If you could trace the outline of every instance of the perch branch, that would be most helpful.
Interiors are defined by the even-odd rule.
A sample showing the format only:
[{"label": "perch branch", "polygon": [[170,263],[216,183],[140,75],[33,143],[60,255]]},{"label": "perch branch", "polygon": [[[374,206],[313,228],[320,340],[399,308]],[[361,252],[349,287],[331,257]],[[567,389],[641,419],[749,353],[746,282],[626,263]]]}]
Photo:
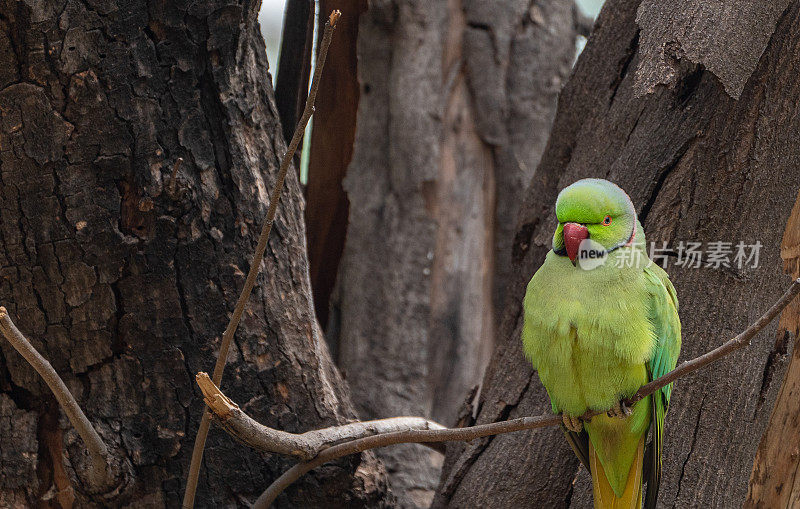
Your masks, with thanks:
[{"label": "perch branch", "polygon": [[[467,441],[487,436],[558,425],[563,421],[559,415],[542,415],[533,417],[525,417],[461,428],[403,429],[357,438],[321,449],[312,459],[300,462],[288,470],[272,483],[256,502],[255,508],[267,508],[283,490],[304,474],[318,466],[341,457],[374,448],[403,443],[433,443],[451,441]],[[624,401],[632,405],[678,379],[700,369],[749,344],[753,337],[775,318],[800,292],[800,279],[796,279],[786,291],[761,317],[736,336],[715,349],[682,364],[665,375],[643,386],[632,396]],[[257,430],[261,437],[251,437],[243,441],[250,446],[252,442],[270,443],[270,435],[277,431],[257,424],[258,429],[249,424],[245,427],[245,418],[248,422],[253,420],[247,416],[217,388],[210,390],[208,385],[200,384],[209,407],[218,417],[224,428],[234,436],[241,439],[238,433],[231,431],[235,426],[252,432]],[[606,411],[592,410],[586,412],[580,419],[587,420]],[[318,431],[319,434],[333,436],[337,427]],[[334,442],[333,438],[325,444]]]},{"label": "perch branch", "polygon": [[18,329],[11,319],[5,307],[0,307],[0,329],[5,337],[11,344],[40,375],[49,387],[70,421],[81,437],[91,456],[92,464],[89,474],[89,480],[93,488],[100,489],[110,484],[112,480],[107,469],[108,450],[105,444],[80,407],[67,387],[48,361],[38,352]]},{"label": "perch branch", "polygon": [[[325,61],[333,32],[341,13],[336,9],[331,14],[325,25],[323,38],[320,44],[315,71],[304,111],[285,154],[282,159],[276,181],[271,193],[265,221],[261,231],[251,265],[244,286],[238,299],[229,323],[224,332],[213,374],[213,380],[216,385],[220,384],[226,361],[229,348],[245,307],[256,281],[276,212],[285,178],[306,126],[314,110],[314,104],[319,85],[319,81]],[[210,415],[206,410],[203,414],[194,445],[182,508],[189,509],[193,507],[201,462],[209,427]]]},{"label": "perch branch", "polygon": [[757,334],[788,306],[791,301],[800,293],[800,279],[798,277],[786,291],[759,319],[738,335],[720,346],[708,352],[689,361],[684,362],[673,370],[658,379],[654,380],[640,388],[635,395],[628,399],[626,403],[633,404],[661,388],[690,373],[700,369],[745,346],[749,346],[753,337]]},{"label": "perch branch", "polygon": [[[220,391],[207,374],[200,372],[196,377],[197,383],[203,393],[205,403],[216,417],[216,421],[231,435],[245,444],[261,452],[294,456],[303,461],[311,460],[326,448],[341,442],[354,440],[368,436],[418,429],[439,430],[446,429],[441,425],[421,417],[400,417],[370,421],[360,421],[332,427],[310,431],[300,434],[291,433],[266,427],[250,417]],[[435,449],[444,452],[440,446]]]}]

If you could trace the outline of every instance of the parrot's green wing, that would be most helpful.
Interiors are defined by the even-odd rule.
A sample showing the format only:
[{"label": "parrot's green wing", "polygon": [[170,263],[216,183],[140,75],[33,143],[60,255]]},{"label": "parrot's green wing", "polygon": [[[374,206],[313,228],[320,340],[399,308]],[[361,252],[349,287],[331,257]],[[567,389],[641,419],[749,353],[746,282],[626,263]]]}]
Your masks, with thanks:
[{"label": "parrot's green wing", "polygon": [[[680,351],[681,339],[680,321],[678,315],[678,302],[675,290],[665,271],[655,264],[644,269],[650,291],[649,319],[653,325],[657,343],[653,355],[648,364],[648,373],[651,381],[664,375],[675,368]],[[645,503],[645,509],[654,508],[660,483],[664,420],[668,409],[672,386],[671,383],[652,394],[652,421],[653,438],[650,448],[650,464]]]}]

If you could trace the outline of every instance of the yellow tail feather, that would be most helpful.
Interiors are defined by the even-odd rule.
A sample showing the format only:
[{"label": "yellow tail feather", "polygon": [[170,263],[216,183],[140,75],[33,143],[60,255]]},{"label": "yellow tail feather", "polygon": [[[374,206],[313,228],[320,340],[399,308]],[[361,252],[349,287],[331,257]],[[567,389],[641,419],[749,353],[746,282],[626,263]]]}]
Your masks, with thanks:
[{"label": "yellow tail feather", "polygon": [[641,509],[644,446],[645,436],[639,442],[636,456],[632,464],[624,491],[621,498],[617,498],[607,478],[601,463],[598,459],[590,439],[589,441],[589,456],[593,487],[594,509]]}]

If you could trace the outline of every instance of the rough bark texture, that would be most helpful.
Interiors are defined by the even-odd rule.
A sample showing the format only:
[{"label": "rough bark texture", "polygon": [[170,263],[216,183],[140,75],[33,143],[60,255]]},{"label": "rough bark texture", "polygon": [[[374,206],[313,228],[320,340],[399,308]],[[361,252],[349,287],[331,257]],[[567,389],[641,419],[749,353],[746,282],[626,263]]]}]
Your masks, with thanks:
[{"label": "rough bark texture", "polygon": [[[767,429],[762,438],[753,467],[748,496],[744,508],[792,508],[800,506],[800,443],[796,439],[800,434],[800,351],[797,341],[800,336],[800,302],[795,301],[781,316],[781,327],[794,334],[794,350]],[[799,192],[787,224],[781,247],[781,257],[784,263],[784,270],[795,277],[800,277],[800,194]],[[775,355],[786,355],[791,345],[791,336],[787,334],[776,341]]]},{"label": "rough bark texture", "polygon": [[[332,303],[329,337],[338,346],[337,361],[346,374],[361,414],[373,418],[408,414],[429,416],[444,423],[453,423],[466,390],[478,384],[492,345],[494,322],[493,300],[502,293],[508,274],[513,219],[528,179],[541,154],[554,111],[556,96],[573,60],[575,35],[572,5],[566,0],[481,2],[452,0],[448,2],[375,0],[361,19],[358,37],[359,108],[354,154],[343,185],[351,203],[347,239]],[[381,451],[396,492],[405,506],[426,506],[431,500],[441,458],[421,446],[403,446]]]},{"label": "rough bark texture", "polygon": [[[194,436],[203,405],[194,384],[194,373],[212,368],[219,340],[244,279],[284,144],[271,89],[264,46],[255,21],[259,3],[52,0],[32,2],[0,1],[0,272],[0,298],[19,326],[60,373],[117,458],[130,464],[133,477],[117,496],[105,499],[87,497],[82,486],[87,454],[34,371],[3,341],[0,347],[0,507],[65,503],[71,486],[80,505],[177,506],[181,497]],[[344,421],[354,415],[316,324],[310,295],[300,192],[295,173],[290,172],[259,281],[240,327],[224,381],[225,390],[262,423],[296,432]],[[212,431],[206,450],[197,505],[207,507],[235,506],[250,501],[291,462],[257,455],[219,431]],[[372,456],[350,458],[306,477],[281,499],[284,506],[375,506],[389,502],[380,468]],[[176,158],[183,157],[176,194],[168,192],[169,177]]]},{"label": "rough bark texture", "polygon": [[[682,359],[694,357],[729,338],[758,316],[788,285],[781,258],[781,241],[800,183],[800,149],[795,134],[800,125],[796,76],[800,66],[800,2],[793,1],[772,26],[744,27],[726,42],[737,52],[757,45],[764,32],[772,34],[738,101],[729,96],[718,78],[688,59],[679,58],[670,86],[656,86],[650,94],[636,97],[636,70],[649,65],[636,19],[639,1],[608,0],[562,95],[548,146],[535,173],[520,217],[513,249],[514,263],[496,349],[485,377],[477,421],[484,422],[550,411],[546,393],[522,355],[519,337],[522,319],[521,301],[527,282],[548,252],[555,223],[553,205],[558,190],[581,177],[597,176],[611,179],[630,192],[650,241],[678,246],[679,241],[763,243],[758,269],[676,267],[672,257],[667,268],[678,291],[684,336]],[[752,463],[789,360],[788,349],[794,329],[786,330],[786,321],[780,328],[775,323],[750,346],[707,371],[677,383],[666,428],[664,467],[660,504],[665,507],[738,507],[745,501]],[[591,507],[589,480],[557,428],[504,435],[449,449],[435,505],[458,507]],[[714,8],[694,13],[704,26],[716,21]],[[666,13],[648,23],[655,27],[669,24],[672,14]],[[670,45],[671,37],[658,43]]]},{"label": "rough bark texture", "polygon": [[[635,90],[639,96],[651,91],[658,85],[674,85],[680,77],[680,61],[685,60],[702,65],[720,79],[729,95],[738,99],[769,41],[778,19],[788,4],[790,0],[749,0],[738,2],[734,8],[721,2],[708,2],[701,0],[692,0],[681,2],[665,2],[658,0],[645,0],[640,5],[636,20],[641,30],[639,48],[641,59],[636,75]],[[740,44],[745,39],[748,44]]]}]

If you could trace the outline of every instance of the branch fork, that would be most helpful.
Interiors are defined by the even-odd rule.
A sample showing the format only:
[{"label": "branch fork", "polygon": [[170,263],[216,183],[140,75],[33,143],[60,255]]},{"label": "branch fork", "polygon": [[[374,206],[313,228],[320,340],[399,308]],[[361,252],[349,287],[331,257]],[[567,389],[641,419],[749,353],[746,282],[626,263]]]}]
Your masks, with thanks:
[{"label": "branch fork", "polygon": [[[204,401],[213,414],[216,421],[230,434],[239,441],[261,452],[268,453],[276,453],[295,457],[302,461],[308,461],[318,456],[322,451],[340,443],[382,434],[415,430],[442,430],[447,428],[439,424],[421,417],[400,417],[370,421],[357,421],[342,425],[296,434],[270,428],[259,423],[245,413],[217,387],[205,372],[197,373],[196,380],[204,397]],[[442,447],[430,446],[438,451],[443,452]]]},{"label": "branch fork", "polygon": [[[304,433],[299,435],[276,430],[262,425],[245,414],[203,373],[198,373],[197,380],[208,406],[225,430],[240,441],[260,451],[278,453],[297,457],[301,461],[283,474],[268,487],[254,504],[254,509],[267,508],[283,490],[309,471],[325,463],[347,455],[359,453],[369,449],[404,443],[420,443],[427,445],[449,441],[467,441],[492,435],[559,425],[563,422],[563,416],[554,414],[519,418],[460,428],[447,428],[420,417],[407,417],[359,422]],[[800,279],[796,279],[780,298],[757,320],[736,336],[715,349],[680,365],[665,375],[643,386],[632,396],[620,402],[620,406],[630,407],[656,391],[682,377],[707,366],[736,350],[749,345],[753,337],[775,318],[800,292]],[[589,410],[577,419],[589,422],[594,416],[609,412],[605,410]]]},{"label": "branch fork", "polygon": [[[218,386],[221,382],[228,351],[250,295],[255,285],[273,223],[275,218],[283,184],[294,155],[298,148],[307,124],[314,111],[314,105],[322,72],[324,66],[334,29],[341,16],[341,11],[333,10],[328,18],[319,47],[316,65],[304,111],[280,164],[275,184],[271,192],[266,217],[263,224],[250,268],[243,288],[238,298],[234,311],[224,332],[211,380]],[[210,412],[204,412],[197,433],[187,476],[187,482],[182,505],[183,509],[191,509],[194,505],[196,492],[205,444],[210,424]]]}]

